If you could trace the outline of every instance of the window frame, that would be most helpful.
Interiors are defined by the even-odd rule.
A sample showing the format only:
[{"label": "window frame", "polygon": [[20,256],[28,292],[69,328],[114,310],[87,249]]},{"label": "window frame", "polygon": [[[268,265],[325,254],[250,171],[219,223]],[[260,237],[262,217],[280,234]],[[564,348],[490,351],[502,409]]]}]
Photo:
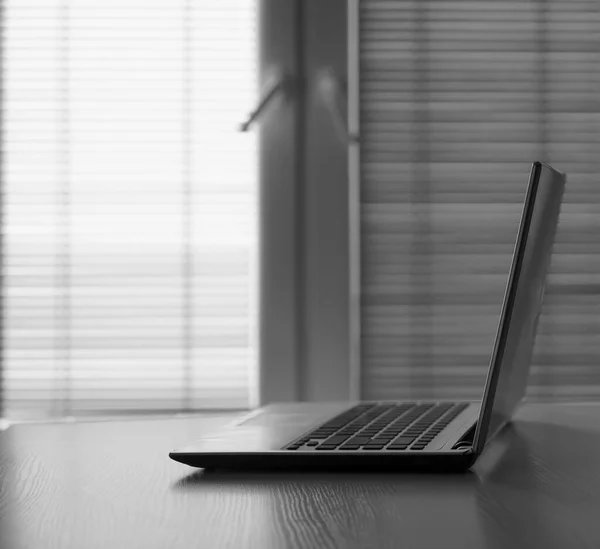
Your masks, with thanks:
[{"label": "window frame", "polygon": [[331,0],[327,2],[294,0],[261,0],[261,83],[275,70],[290,72],[296,80],[296,94],[292,101],[271,110],[260,125],[260,241],[260,393],[260,405],[275,401],[301,401],[354,400],[360,397],[360,336],[359,161],[359,146],[342,142],[318,88],[319,76],[324,69],[331,70],[348,89],[349,130],[357,133],[359,115],[358,90],[358,0]]}]

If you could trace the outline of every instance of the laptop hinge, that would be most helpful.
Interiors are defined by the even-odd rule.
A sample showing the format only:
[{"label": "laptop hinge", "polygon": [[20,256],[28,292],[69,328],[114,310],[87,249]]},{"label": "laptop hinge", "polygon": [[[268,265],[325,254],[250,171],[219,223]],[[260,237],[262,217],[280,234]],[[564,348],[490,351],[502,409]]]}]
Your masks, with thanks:
[{"label": "laptop hinge", "polygon": [[462,449],[471,448],[473,445],[474,437],[476,429],[477,423],[476,421],[465,433],[454,445],[451,449]]}]

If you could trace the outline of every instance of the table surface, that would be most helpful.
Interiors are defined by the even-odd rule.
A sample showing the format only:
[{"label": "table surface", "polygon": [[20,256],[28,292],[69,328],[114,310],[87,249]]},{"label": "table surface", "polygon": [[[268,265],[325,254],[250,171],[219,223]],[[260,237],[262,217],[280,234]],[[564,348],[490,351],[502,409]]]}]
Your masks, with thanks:
[{"label": "table surface", "polygon": [[367,473],[212,472],[193,469],[169,460],[167,451],[233,419],[231,415],[127,421],[16,425],[0,433],[0,545],[1,549],[72,548],[187,548],[191,547],[314,548],[354,547],[393,548],[600,548],[600,405],[526,405],[519,413],[516,421],[491,443],[471,473],[456,475],[430,475]]}]

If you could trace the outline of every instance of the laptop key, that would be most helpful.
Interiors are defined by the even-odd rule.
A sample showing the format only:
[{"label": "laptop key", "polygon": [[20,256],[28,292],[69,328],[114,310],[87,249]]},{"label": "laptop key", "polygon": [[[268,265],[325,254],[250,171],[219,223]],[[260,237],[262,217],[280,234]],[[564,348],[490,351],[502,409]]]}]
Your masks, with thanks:
[{"label": "laptop key", "polygon": [[371,443],[384,444],[388,444],[393,438],[394,437],[376,437],[371,440]]},{"label": "laptop key", "polygon": [[402,436],[397,438],[391,443],[395,445],[410,444],[417,438],[413,436]]},{"label": "laptop key", "polygon": [[324,441],[324,444],[329,445],[334,445],[336,446],[346,441],[349,437],[349,435],[336,435]]},{"label": "laptop key", "polygon": [[408,448],[409,444],[395,444],[393,443],[386,446],[386,449],[397,450],[404,450]]},{"label": "laptop key", "polygon": [[350,444],[354,444],[363,445],[368,443],[372,440],[371,437],[367,436],[361,436],[359,435],[348,440],[347,443]]}]

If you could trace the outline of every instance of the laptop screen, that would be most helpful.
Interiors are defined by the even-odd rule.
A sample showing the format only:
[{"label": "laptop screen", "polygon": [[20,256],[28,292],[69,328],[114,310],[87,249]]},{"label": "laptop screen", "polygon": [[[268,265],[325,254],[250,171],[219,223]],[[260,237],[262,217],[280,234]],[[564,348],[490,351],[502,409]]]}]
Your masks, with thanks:
[{"label": "laptop screen", "polygon": [[565,183],[565,175],[537,162],[533,164],[502,309],[496,340],[486,383],[481,410],[474,441],[475,451],[480,452],[485,444],[512,416],[517,406],[525,394],[538,321],[540,315],[545,286]]}]

